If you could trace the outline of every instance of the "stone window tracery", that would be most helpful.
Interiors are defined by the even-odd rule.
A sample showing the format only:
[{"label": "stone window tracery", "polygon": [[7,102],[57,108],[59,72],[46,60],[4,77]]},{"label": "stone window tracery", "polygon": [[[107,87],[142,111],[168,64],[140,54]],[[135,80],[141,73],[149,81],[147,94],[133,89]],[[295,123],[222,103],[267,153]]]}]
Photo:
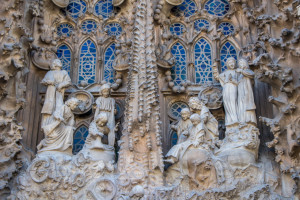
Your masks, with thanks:
[{"label": "stone window tracery", "polygon": [[114,81],[114,76],[115,72],[113,68],[113,62],[115,58],[116,54],[115,55],[116,47],[116,46],[113,42],[106,50],[104,54],[104,80],[110,83],[113,83]]},{"label": "stone window tracery", "polygon": [[195,2],[192,0],[187,0],[185,1],[181,4],[181,5],[173,7],[171,11],[173,14],[174,15],[178,17],[182,15],[186,17],[190,17],[190,16],[194,15],[197,10],[197,6]]},{"label": "stone window tracery", "polygon": [[81,26],[81,28],[84,32],[88,33],[96,31],[97,27],[97,25],[95,21],[91,20],[87,20],[83,22]]},{"label": "stone window tracery", "polygon": [[217,16],[223,16],[227,14],[230,9],[230,5],[228,1],[224,0],[210,0],[205,3],[204,7],[208,12],[209,14]]},{"label": "stone window tracery", "polygon": [[78,153],[83,147],[86,139],[89,133],[88,130],[88,128],[84,125],[80,126],[75,132],[73,138],[73,147],[72,152],[74,155]]},{"label": "stone window tracery", "polygon": [[188,105],[186,103],[179,101],[178,101],[174,103],[170,106],[169,116],[170,114],[171,118],[173,118],[177,120],[180,119],[181,115],[180,113],[182,109],[187,108],[188,108]]},{"label": "stone window tracery", "polygon": [[198,19],[194,21],[194,29],[197,31],[199,31],[205,28],[206,29],[208,29],[210,26],[210,22],[208,20],[204,19]]},{"label": "stone window tracery", "polygon": [[228,35],[233,33],[234,31],[234,26],[230,23],[226,22],[222,22],[218,27],[218,29],[220,29],[224,35]]},{"label": "stone window tracery", "polygon": [[86,7],[86,2],[82,0],[71,0],[69,4],[66,9],[66,11],[67,15],[74,19],[75,20],[76,20],[81,16],[83,16],[86,12],[87,8]]},{"label": "stone window tracery", "polygon": [[212,54],[211,47],[207,40],[205,40],[204,38],[200,38],[195,45],[194,49],[195,63],[195,82],[198,83],[206,83],[211,82],[213,81],[212,70]]},{"label": "stone window tracery", "polygon": [[80,81],[85,81],[89,84],[91,84],[95,82],[96,76],[95,67],[96,69],[96,56],[97,52],[95,44],[89,39],[83,43],[81,47],[80,54],[78,76],[78,83],[82,82]]},{"label": "stone window tracery", "polygon": [[112,0],[101,0],[97,2],[94,8],[94,11],[97,16],[101,16],[105,19],[110,18],[108,17],[112,16],[114,8],[112,2]]},{"label": "stone window tracery", "polygon": [[171,69],[171,75],[175,85],[179,85],[187,79],[186,60],[186,51],[184,47],[179,43],[177,43],[172,46],[171,51],[172,54],[175,58],[175,64]]},{"label": "stone window tracery", "polygon": [[170,27],[170,32],[174,35],[182,35],[183,33],[184,31],[185,33],[185,26],[183,24],[179,23],[173,23]]},{"label": "stone window tracery", "polygon": [[106,25],[105,29],[106,29],[108,35],[113,36],[117,36],[121,35],[122,31],[123,31],[121,25],[118,23],[111,23],[107,25]]},{"label": "stone window tracery", "polygon": [[57,55],[60,60],[61,60],[62,64],[62,69],[67,71],[68,73],[69,74],[70,74],[71,68],[71,62],[72,54],[70,48],[65,44],[63,44],[59,46],[57,51]]},{"label": "stone window tracery", "polygon": [[73,32],[74,27],[71,25],[67,23],[64,23],[60,24],[57,28],[57,35],[60,36],[70,37],[72,32]]},{"label": "stone window tracery", "polygon": [[171,140],[171,146],[173,146],[177,144],[178,139],[178,135],[175,131],[172,133]]},{"label": "stone window tracery", "polygon": [[227,69],[226,64],[226,62],[229,57],[234,57],[237,61],[237,53],[236,49],[233,45],[232,43],[227,41],[227,42],[224,43],[221,48],[220,53],[221,66],[221,70],[223,71]]}]

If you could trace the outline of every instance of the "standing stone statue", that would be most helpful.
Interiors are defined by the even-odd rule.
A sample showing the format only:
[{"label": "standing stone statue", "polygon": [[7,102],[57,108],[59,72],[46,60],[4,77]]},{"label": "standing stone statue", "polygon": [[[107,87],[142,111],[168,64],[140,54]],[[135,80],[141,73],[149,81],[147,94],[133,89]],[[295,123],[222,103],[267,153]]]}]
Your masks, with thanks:
[{"label": "standing stone statue", "polygon": [[255,111],[256,107],[255,105],[253,92],[251,80],[254,79],[254,73],[251,69],[250,71],[248,63],[245,59],[241,59],[238,61],[239,67],[237,70],[238,74],[239,72],[238,81],[238,114],[239,122],[243,124],[247,123],[251,123],[255,125],[257,124],[256,116]]},{"label": "standing stone statue", "polygon": [[214,142],[214,141],[218,140],[218,135],[219,137],[218,130],[218,122],[215,118],[211,113],[208,108],[204,105],[198,97],[191,97],[189,100],[189,106],[191,110],[195,113],[199,114],[204,125],[204,128],[206,132],[207,137],[211,137],[207,139],[210,140],[213,144]]},{"label": "standing stone statue", "polygon": [[178,136],[178,142],[176,143],[180,143],[184,141],[185,141],[188,135],[188,131],[192,124],[190,120],[191,113],[189,108],[185,108],[180,111],[181,116],[181,119],[179,121],[176,125],[172,125],[171,128],[176,131],[176,132]]},{"label": "standing stone statue", "polygon": [[223,96],[223,100],[225,111],[225,125],[228,126],[233,125],[238,123],[237,106],[237,99],[238,95],[237,91],[238,79],[237,81],[238,76],[236,71],[235,69],[235,65],[236,61],[233,57],[229,57],[226,62],[227,70],[220,74],[219,75],[218,70],[215,66],[213,72],[214,78],[220,82],[223,88],[223,93],[222,91]]},{"label": "standing stone statue", "polygon": [[107,115],[108,120],[107,125],[110,130],[110,132],[108,135],[108,143],[110,146],[114,146],[115,140],[115,101],[114,99],[110,97],[110,92],[111,88],[109,84],[103,84],[100,89],[100,96],[96,101],[96,107],[95,116],[97,116],[102,112],[106,113]]},{"label": "standing stone statue", "polygon": [[62,64],[60,60],[59,59],[55,59],[52,63],[50,67],[51,70],[47,72],[44,78],[41,83],[47,86],[47,91],[45,97],[45,101],[41,112],[43,116],[42,119],[42,126],[48,124],[48,120],[49,120],[54,111],[60,112],[61,111],[64,104],[63,100],[64,96],[65,89],[69,86],[71,85],[71,80],[66,70],[61,70],[62,66]]},{"label": "standing stone statue", "polygon": [[67,99],[66,103],[57,110],[50,116],[46,125],[42,125],[42,129],[45,135],[45,137],[40,143],[37,147],[38,153],[45,152],[53,151],[58,152],[65,153],[72,156],[73,133],[74,131],[74,114],[71,112],[79,105],[79,100],[75,98],[72,98],[68,100]]}]

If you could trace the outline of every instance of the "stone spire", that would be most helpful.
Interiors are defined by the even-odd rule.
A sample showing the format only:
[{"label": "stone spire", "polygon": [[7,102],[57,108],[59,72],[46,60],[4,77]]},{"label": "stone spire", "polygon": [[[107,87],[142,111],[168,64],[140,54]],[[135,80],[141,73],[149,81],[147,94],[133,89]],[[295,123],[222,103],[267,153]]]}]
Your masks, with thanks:
[{"label": "stone spire", "polygon": [[120,142],[120,152],[118,166],[120,173],[119,181],[125,190],[129,191],[136,185],[142,186],[146,191],[151,188],[163,185],[163,160],[161,144],[161,122],[159,112],[158,96],[157,69],[154,42],[153,6],[152,1],[144,0],[140,0],[136,2],[135,23],[133,32],[132,57],[132,64],[129,70],[129,76],[127,102],[123,135]]}]

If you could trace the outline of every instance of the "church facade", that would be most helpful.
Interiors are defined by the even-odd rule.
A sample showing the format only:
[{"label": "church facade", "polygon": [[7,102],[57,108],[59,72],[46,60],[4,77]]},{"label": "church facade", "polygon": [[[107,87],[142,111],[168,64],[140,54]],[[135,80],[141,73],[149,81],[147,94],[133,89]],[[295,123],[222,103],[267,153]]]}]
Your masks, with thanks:
[{"label": "church facade", "polygon": [[299,199],[300,153],[299,71],[300,41],[300,1],[242,0],[28,0],[4,0],[0,9],[0,127],[0,199],[150,199]]}]

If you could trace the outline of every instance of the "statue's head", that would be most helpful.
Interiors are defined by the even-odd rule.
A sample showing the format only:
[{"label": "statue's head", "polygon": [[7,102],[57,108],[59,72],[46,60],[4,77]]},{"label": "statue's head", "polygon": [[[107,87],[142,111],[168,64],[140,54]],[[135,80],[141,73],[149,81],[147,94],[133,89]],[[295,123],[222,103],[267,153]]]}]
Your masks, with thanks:
[{"label": "statue's head", "polygon": [[100,89],[100,92],[99,92],[101,96],[105,97],[109,97],[110,95],[110,91],[111,89],[110,84],[105,83],[105,84],[102,85]]},{"label": "statue's head", "polygon": [[180,113],[181,114],[181,118],[185,121],[190,118],[191,113],[190,115],[190,109],[188,108],[183,108]]},{"label": "statue's head", "polygon": [[66,105],[70,107],[71,110],[73,110],[79,105],[80,101],[76,98],[73,97],[71,98],[66,101]]},{"label": "statue's head", "polygon": [[54,59],[51,64],[50,67],[51,70],[60,70],[62,68],[62,64],[60,59]]},{"label": "statue's head", "polygon": [[95,121],[97,125],[97,126],[102,127],[103,127],[107,124],[108,120],[107,114],[103,112],[102,112],[96,117]]},{"label": "statue's head", "polygon": [[226,63],[227,69],[234,69],[236,65],[236,61],[235,58],[231,57],[227,59]]},{"label": "statue's head", "polygon": [[201,121],[201,116],[200,115],[195,113],[196,114],[192,114],[190,118],[191,121],[194,126],[198,125]]},{"label": "statue's head", "polygon": [[190,109],[195,110],[201,110],[202,108],[203,103],[201,101],[198,97],[191,97],[189,100],[188,104],[189,104]]},{"label": "statue's head", "polygon": [[238,61],[239,68],[244,69],[248,69],[249,67],[248,61],[245,59],[243,58]]}]

